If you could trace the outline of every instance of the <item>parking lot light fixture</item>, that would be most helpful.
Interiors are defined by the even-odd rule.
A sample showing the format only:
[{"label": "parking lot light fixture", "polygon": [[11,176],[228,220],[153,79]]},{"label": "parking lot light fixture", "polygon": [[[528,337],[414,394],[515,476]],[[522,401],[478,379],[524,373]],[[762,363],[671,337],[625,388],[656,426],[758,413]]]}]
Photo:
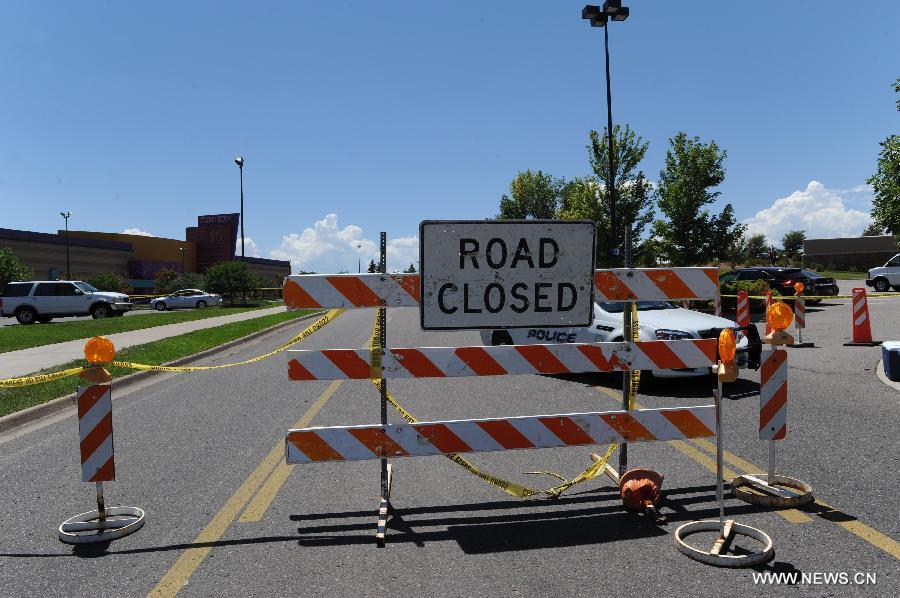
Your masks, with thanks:
[{"label": "parking lot light fixture", "polygon": [[65,229],[66,233],[65,237],[66,241],[66,280],[70,280],[70,255],[69,244],[68,223],[68,219],[72,215],[70,211],[60,212],[60,215],[64,218],[65,222]]}]

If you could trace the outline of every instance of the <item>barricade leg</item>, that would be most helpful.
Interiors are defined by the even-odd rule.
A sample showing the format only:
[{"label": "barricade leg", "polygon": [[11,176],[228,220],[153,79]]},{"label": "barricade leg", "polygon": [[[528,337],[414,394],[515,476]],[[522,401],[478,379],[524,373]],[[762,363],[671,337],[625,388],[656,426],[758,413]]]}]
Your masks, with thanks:
[{"label": "barricade leg", "polygon": [[[774,555],[774,547],[771,538],[762,530],[738,523],[734,519],[725,519],[723,477],[723,444],[721,406],[723,369],[720,365],[720,374],[717,388],[715,392],[716,422],[716,445],[717,449],[716,460],[717,478],[716,493],[719,510],[719,519],[690,522],[679,527],[674,534],[677,549],[690,558],[710,565],[735,568],[756,566],[769,561]],[[754,538],[763,545],[762,551],[743,554],[727,554],[727,550],[733,540],[734,535],[741,535]],[[702,550],[686,543],[685,537],[702,531],[718,531],[718,535],[709,550]]]},{"label": "barricade leg", "polygon": [[806,315],[805,304],[805,299],[803,298],[802,291],[797,291],[794,303],[794,318],[797,336],[796,342],[788,345],[793,348],[809,348],[814,347],[814,342],[803,342],[803,331],[805,328],[805,319]]},{"label": "barricade leg", "polygon": [[787,378],[787,352],[782,349],[775,348],[764,351],[760,373],[760,439],[768,441],[768,464],[767,473],[744,474],[731,480],[732,493],[739,499],[751,504],[783,508],[803,505],[813,501],[812,488],[804,481],[775,474],[775,441],[785,439],[787,432],[786,420],[788,391]]},{"label": "barricade leg", "polygon": [[[95,482],[97,509],[77,515],[63,522],[58,529],[59,540],[68,544],[83,544],[108,542],[128,535],[144,526],[145,514],[142,509],[126,506],[106,507],[103,482],[115,480],[115,470],[113,445],[111,392],[109,384],[95,384],[90,386],[78,388],[77,398],[83,482]],[[108,372],[91,372],[86,378],[107,378]]]}]

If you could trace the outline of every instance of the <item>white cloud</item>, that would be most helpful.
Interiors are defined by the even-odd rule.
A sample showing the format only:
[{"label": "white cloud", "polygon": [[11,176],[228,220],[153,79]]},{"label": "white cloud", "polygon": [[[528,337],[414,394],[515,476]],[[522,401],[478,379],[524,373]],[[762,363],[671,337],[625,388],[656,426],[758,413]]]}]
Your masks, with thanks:
[{"label": "white cloud", "polygon": [[129,228],[122,231],[122,234],[136,235],[141,236],[154,237],[157,236],[149,232],[143,231],[138,228]]},{"label": "white cloud", "polygon": [[[313,226],[304,229],[302,233],[292,233],[283,236],[281,246],[269,253],[271,258],[291,261],[293,271],[313,271],[322,273],[353,272],[360,263],[364,272],[370,260],[378,261],[379,241],[366,238],[362,228],[351,224],[339,229],[337,214],[327,214],[324,219],[315,222]],[[389,240],[387,248],[388,262],[388,270],[393,271],[405,269],[411,263],[415,264],[418,270],[418,236],[410,236]]]},{"label": "white cloud", "polygon": [[783,235],[790,230],[805,230],[807,238],[857,237],[871,221],[869,213],[844,206],[844,196],[848,193],[857,193],[870,192],[870,187],[861,185],[849,190],[828,189],[819,181],[811,181],[804,190],[798,190],[786,197],[776,199],[771,206],[759,211],[752,217],[742,222],[747,225],[749,234],[764,233],[771,244],[779,245]]},{"label": "white cloud", "polygon": [[[261,257],[257,246],[254,240],[249,237],[244,237],[244,251],[247,256],[254,257]],[[237,237],[235,253],[237,255],[241,255],[241,238]]]}]

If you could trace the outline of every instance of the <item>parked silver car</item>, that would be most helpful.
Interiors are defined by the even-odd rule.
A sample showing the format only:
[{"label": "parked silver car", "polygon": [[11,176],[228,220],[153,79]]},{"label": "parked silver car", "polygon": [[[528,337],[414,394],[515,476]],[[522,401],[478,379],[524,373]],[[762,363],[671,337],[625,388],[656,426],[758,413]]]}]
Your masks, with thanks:
[{"label": "parked silver car", "polygon": [[202,309],[215,306],[221,306],[222,300],[221,295],[208,293],[199,289],[183,289],[166,296],[155,298],[150,301],[150,307],[159,311],[164,311],[168,309],[191,308]]}]

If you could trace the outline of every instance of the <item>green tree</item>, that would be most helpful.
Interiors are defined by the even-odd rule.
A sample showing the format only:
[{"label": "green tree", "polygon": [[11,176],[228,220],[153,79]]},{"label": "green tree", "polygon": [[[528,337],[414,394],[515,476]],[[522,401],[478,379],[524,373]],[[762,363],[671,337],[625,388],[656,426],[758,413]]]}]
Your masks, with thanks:
[{"label": "green tree", "polygon": [[884,234],[884,229],[876,223],[872,222],[866,226],[861,235],[862,236],[879,236]]},{"label": "green tree", "polygon": [[128,283],[127,279],[122,275],[118,273],[97,273],[89,276],[85,281],[100,291],[105,291],[125,293],[130,293],[132,289]]},{"label": "green tree", "polygon": [[[900,135],[892,134],[880,143],[881,149],[879,155],[876,173],[868,179],[867,183],[873,186],[874,192],[871,215],[875,224],[895,235],[900,235]],[[895,92],[900,93],[900,78],[893,83]],[[897,108],[900,112],[900,99],[897,99]]]},{"label": "green tree", "polygon": [[735,264],[753,265],[763,256],[767,254],[769,247],[765,234],[760,233],[749,236],[743,235],[735,248],[734,255]]},{"label": "green tree", "polygon": [[802,253],[804,242],[806,238],[805,230],[792,230],[784,234],[782,238],[782,245],[784,253],[792,259],[799,258]]},{"label": "green tree", "polygon": [[728,152],[719,148],[715,142],[703,143],[698,137],[688,138],[684,132],[680,132],[670,139],[664,166],[659,175],[658,205],[666,220],[656,220],[652,229],[656,245],[663,259],[677,266],[703,264],[729,254],[735,241],[739,241],[744,228],[735,222],[733,208],[728,203],[719,215],[711,215],[706,207],[714,202],[720,193],[713,190],[724,180],[725,172],[723,164]]},{"label": "green tree", "polygon": [[229,296],[233,304],[236,294],[253,290],[256,281],[254,275],[249,271],[245,262],[231,261],[233,262],[220,262],[208,268],[205,274],[207,290]]},{"label": "green tree", "polygon": [[416,273],[416,269],[413,263],[410,263],[409,267],[402,272],[406,273]]},{"label": "green tree", "polygon": [[8,282],[15,281],[32,279],[34,275],[32,271],[21,263],[9,247],[0,248],[0,292],[4,288]]},{"label": "green tree", "polygon": [[565,181],[539,171],[526,170],[517,174],[509,185],[510,195],[501,195],[498,219],[550,219],[555,218],[559,204],[561,194]]},{"label": "green tree", "polygon": [[[631,229],[633,261],[637,263],[646,263],[652,259],[644,237],[645,228],[653,221],[653,205],[655,194],[652,184],[637,167],[644,157],[649,145],[628,126],[613,125],[613,143],[617,223],[614,245],[624,253],[625,230],[629,225]],[[569,219],[593,219],[597,225],[597,246],[595,254],[598,267],[606,267],[614,264],[609,252],[610,224],[610,203],[607,191],[609,179],[609,155],[607,139],[607,128],[600,133],[593,130],[589,132],[589,161],[594,173],[593,177],[575,178],[564,186],[561,192],[559,217]],[[616,258],[615,264],[622,263]]]},{"label": "green tree", "polygon": [[183,289],[195,288],[197,289],[206,290],[206,279],[202,274],[189,272],[178,275],[177,277],[167,282],[163,288],[156,287],[161,292],[167,293]]},{"label": "green tree", "polygon": [[367,272],[370,273],[375,273],[379,272],[379,265],[375,263],[374,259],[371,259],[367,268]]},{"label": "green tree", "polygon": [[171,290],[171,282],[177,278],[179,274],[175,269],[169,268],[162,268],[155,273],[155,287],[157,291],[168,292]]}]

